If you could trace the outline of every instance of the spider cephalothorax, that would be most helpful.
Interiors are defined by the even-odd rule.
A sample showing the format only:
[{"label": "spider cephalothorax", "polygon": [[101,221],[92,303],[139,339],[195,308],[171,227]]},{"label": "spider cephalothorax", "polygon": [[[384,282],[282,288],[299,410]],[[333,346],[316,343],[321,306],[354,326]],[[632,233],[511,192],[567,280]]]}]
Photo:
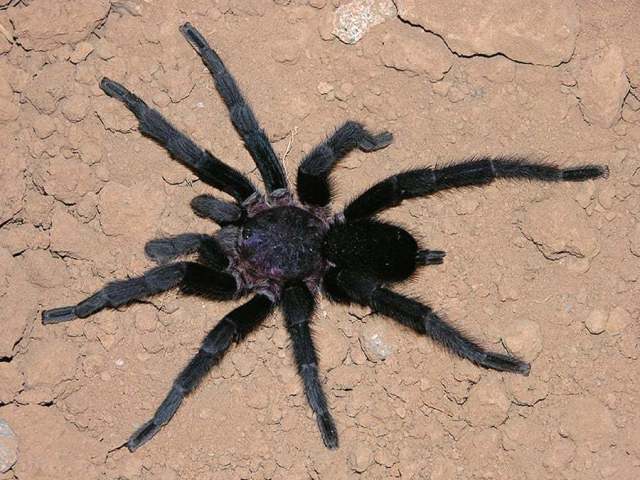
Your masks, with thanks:
[{"label": "spider cephalothorax", "polygon": [[[222,228],[214,236],[190,233],[148,241],[144,252],[159,265],[139,277],[111,283],[76,305],[44,311],[42,318],[45,325],[87,317],[106,307],[117,307],[177,287],[186,293],[222,301],[253,293],[253,298],[224,317],[204,339],[198,352],[175,380],[170,391],[153,416],[132,435],[126,445],[132,452],[155,435],[174,416],[184,397],[193,390],[233,343],[242,339],[268,316],[276,305],[281,305],[305,393],[316,418],[325,445],[330,448],[338,447],[338,434],[322,390],[310,325],[316,303],[315,297],[320,291],[337,303],[360,303],[432,339],[455,354],[482,367],[528,375],[530,364],[509,355],[488,351],[437,315],[430,307],[385,288],[391,283],[406,280],[421,266],[443,263],[444,251],[420,249],[416,240],[403,228],[376,219],[376,214],[407,199],[427,195],[446,189],[487,184],[497,178],[528,179],[547,181],[580,181],[606,176],[607,167],[592,165],[563,169],[552,165],[531,163],[523,159],[482,157],[447,166],[409,170],[379,182],[348,204],[344,211],[334,216],[330,212],[331,185],[328,178],[334,165],[355,148],[368,152],[387,147],[393,139],[390,133],[371,134],[359,123],[347,121],[303,159],[297,172],[297,201],[290,191],[282,165],[227,68],[198,31],[188,23],[180,28],[214,77],[216,87],[229,110],[231,119],[257,166],[267,189],[263,195],[244,175],[201,148],[123,86],[105,77],[100,84],[104,93],[124,103],[139,120],[140,131],[166,148],[170,154],[195,172],[202,181],[230,195],[235,201],[230,203],[205,194],[192,200],[194,213],[217,222]],[[189,254],[197,254],[198,261],[174,261]]]},{"label": "spider cephalothorax", "polygon": [[242,280],[245,289],[256,290],[261,287],[275,300],[280,297],[282,287],[286,282],[302,281],[315,293],[318,289],[319,283],[326,268],[326,263],[321,254],[323,240],[329,228],[330,221],[325,212],[308,209],[296,203],[290,195],[282,195],[273,206],[267,204],[266,208],[253,211],[236,231],[236,237],[227,253],[232,260],[232,268]]}]

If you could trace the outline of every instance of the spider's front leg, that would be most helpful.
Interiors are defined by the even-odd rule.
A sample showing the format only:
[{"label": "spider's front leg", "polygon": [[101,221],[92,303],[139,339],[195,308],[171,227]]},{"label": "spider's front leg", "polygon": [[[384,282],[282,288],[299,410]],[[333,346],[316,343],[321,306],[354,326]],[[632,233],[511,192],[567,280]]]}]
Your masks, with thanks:
[{"label": "spider's front leg", "polygon": [[200,217],[209,219],[221,226],[232,224],[237,224],[243,221],[246,216],[246,212],[244,208],[237,204],[224,201],[207,194],[203,194],[192,199],[191,204],[192,210]]},{"label": "spider's front leg", "polygon": [[213,76],[216,88],[228,108],[232,123],[242,138],[264,181],[268,192],[287,187],[287,181],[283,166],[274,151],[266,134],[259,124],[250,106],[243,96],[234,78],[228,70],[220,57],[211,47],[199,31],[189,23],[186,23],[179,28],[185,38],[202,58],[202,60]]},{"label": "spider's front leg", "polygon": [[198,352],[176,378],[171,389],[150,420],[143,424],[129,439],[126,445],[130,451],[134,451],[152,438],[173,416],[186,396],[194,390],[211,369],[222,357],[234,340],[237,342],[245,338],[247,334],[262,322],[272,310],[274,305],[270,299],[262,295],[257,295],[250,301],[230,312],[212,329],[204,339]]},{"label": "spider's front leg", "polygon": [[256,188],[242,173],[227,165],[208,151],[204,150],[188,137],[173,126],[157,111],[147,105],[144,101],[121,84],[105,77],[100,81],[100,88],[109,96],[121,102],[135,115],[139,122],[139,128],[142,133],[154,139],[162,146],[176,159],[192,170],[203,182],[229,194],[237,200],[241,202],[257,192]]},{"label": "spider's front leg", "polygon": [[140,277],[108,283],[105,287],[86,299],[75,305],[46,310],[42,312],[42,324],[49,324],[61,323],[79,318],[85,318],[107,307],[114,308],[178,287],[185,293],[203,296],[208,298],[224,300],[231,299],[236,295],[238,288],[235,278],[231,275],[194,262],[178,262],[153,268]]},{"label": "spider's front leg", "polygon": [[387,147],[393,139],[391,132],[383,132],[376,134],[372,134],[359,123],[352,121],[347,121],[341,126],[329,137],[310,152],[302,161],[298,169],[297,180],[297,190],[301,201],[309,205],[326,206],[331,200],[331,187],[329,176],[334,166],[349,153],[357,148],[364,152],[370,152]]},{"label": "spider's front leg", "polygon": [[326,275],[324,281],[325,288],[331,297],[339,301],[349,300],[365,306],[369,306],[376,312],[391,318],[401,324],[406,326],[419,333],[428,336],[454,354],[484,368],[528,375],[530,370],[530,364],[515,357],[486,350],[476,342],[465,335],[458,329],[447,322],[426,305],[380,286],[378,282],[365,277],[358,273],[346,270],[339,271],[333,270]]},{"label": "spider's front leg", "polygon": [[145,253],[148,258],[159,264],[164,264],[179,257],[198,252],[200,260],[208,266],[217,270],[224,270],[229,264],[229,260],[216,239],[206,234],[187,233],[174,236],[154,239],[146,243],[145,248]]}]

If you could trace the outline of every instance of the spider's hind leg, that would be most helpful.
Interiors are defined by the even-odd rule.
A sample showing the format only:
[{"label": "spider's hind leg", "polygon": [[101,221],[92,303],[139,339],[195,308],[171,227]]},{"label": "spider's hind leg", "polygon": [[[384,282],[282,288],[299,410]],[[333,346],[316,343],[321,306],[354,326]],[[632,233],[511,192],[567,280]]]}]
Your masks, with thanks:
[{"label": "spider's hind leg", "polygon": [[331,289],[330,293],[333,298],[341,301],[350,300],[362,305],[370,306],[375,312],[386,316],[410,328],[418,333],[428,336],[440,345],[458,356],[484,368],[528,375],[530,370],[530,365],[518,358],[487,350],[437,314],[428,306],[383,287],[373,280],[355,272],[343,270],[338,272],[330,272],[325,279],[325,285]]},{"label": "spider's hind leg", "polygon": [[265,296],[257,295],[251,300],[227,314],[208,334],[204,339],[197,353],[177,377],[174,381],[173,386],[150,420],[143,424],[129,439],[126,445],[130,451],[134,451],[152,438],[162,427],[168,423],[180,406],[185,396],[193,391],[212,368],[222,357],[234,341],[238,342],[262,322],[273,309],[273,302]]},{"label": "spider's hind leg", "polygon": [[300,282],[291,284],[284,288],[282,305],[288,331],[291,338],[295,361],[301,378],[303,382],[304,389],[308,402],[316,416],[316,420],[325,446],[330,449],[338,448],[338,436],[335,424],[327,405],[326,398],[318,374],[318,360],[313,341],[310,323],[315,307],[315,301],[312,294],[305,285]]}]

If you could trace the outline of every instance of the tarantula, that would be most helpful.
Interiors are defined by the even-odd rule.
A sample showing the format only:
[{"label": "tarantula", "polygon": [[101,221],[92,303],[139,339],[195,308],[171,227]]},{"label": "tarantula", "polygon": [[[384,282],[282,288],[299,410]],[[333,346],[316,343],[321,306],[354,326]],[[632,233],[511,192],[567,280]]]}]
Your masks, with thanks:
[{"label": "tarantula", "polygon": [[[76,305],[42,311],[43,324],[53,324],[91,316],[106,307],[115,308],[176,287],[185,293],[215,300],[228,300],[252,293],[254,298],[229,313],[206,335],[197,354],[176,378],[171,389],[151,419],[142,425],[126,442],[130,452],[147,442],[171,419],[187,394],[191,393],[234,342],[240,341],[265,320],[277,305],[281,305],[306,397],[315,415],[324,444],[329,448],[338,447],[338,436],[318,374],[318,362],[310,326],[316,303],[315,296],[321,291],[334,302],[362,304],[437,342],[449,351],[484,368],[528,375],[531,365],[513,356],[488,351],[442,318],[428,306],[390,290],[385,286],[408,279],[418,267],[443,263],[445,251],[422,249],[411,235],[399,226],[378,220],[375,215],[408,199],[428,195],[445,189],[488,184],[497,178],[526,179],[548,181],[581,181],[607,176],[606,166],[588,165],[564,169],[553,165],[532,163],[520,158],[481,157],[441,167],[413,169],[385,178],[351,201],[341,214],[332,215],[329,205],[332,192],[329,176],[334,165],[355,148],[368,153],[386,147],[392,142],[391,132],[372,134],[359,123],[349,120],[303,158],[297,173],[297,200],[291,192],[281,163],[234,80],[220,58],[195,27],[188,23],[179,28],[212,74],[217,90],[227,107],[233,124],[258,168],[267,190],[264,195],[244,175],[201,148],[133,93],[115,81],[103,77],[99,85],[106,94],[122,102],[138,118],[140,131],[162,145],[176,159],[188,167],[204,182],[230,195],[236,202],[227,202],[208,195],[196,196],[190,204],[197,215],[212,220],[222,227],[215,235],[188,233],[149,241],[144,248],[148,257],[159,264],[139,277],[108,283],[105,287]],[[173,261],[189,254],[196,254],[199,261]]]}]

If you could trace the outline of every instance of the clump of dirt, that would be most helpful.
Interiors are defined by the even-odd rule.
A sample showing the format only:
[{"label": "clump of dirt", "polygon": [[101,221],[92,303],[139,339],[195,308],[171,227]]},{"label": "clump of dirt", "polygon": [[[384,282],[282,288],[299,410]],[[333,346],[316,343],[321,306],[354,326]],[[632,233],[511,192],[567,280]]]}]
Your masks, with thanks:
[{"label": "clump of dirt", "polygon": [[[181,2],[0,0],[0,279],[0,419],[13,435],[0,440],[4,469],[0,479],[72,478],[171,479],[399,478],[408,479],[640,479],[639,286],[640,258],[640,12],[632,2],[517,2],[521,7],[466,0],[454,9],[445,1],[228,0]],[[375,154],[353,153],[335,170],[336,208],[375,181],[400,170],[487,154],[520,154],[561,164],[600,163],[610,166],[609,180],[579,184],[504,183],[407,202],[383,216],[410,228],[426,247],[448,251],[444,265],[426,269],[403,291],[417,295],[492,348],[517,353],[533,363],[530,377],[517,377],[479,369],[445,354],[431,343],[358,307],[346,308],[322,301],[314,323],[325,386],[342,441],[338,451],[324,449],[293,365],[287,336],[278,314],[229,353],[161,433],[133,455],[120,446],[160,402],[178,371],[193,355],[204,333],[233,306],[167,294],[120,311],[105,311],[86,320],[44,328],[39,321],[40,310],[77,302],[110,280],[136,275],[151,265],[142,253],[145,241],[161,235],[213,230],[211,224],[192,215],[188,201],[209,189],[140,132],[132,114],[97,88],[102,75],[124,83],[214,154],[259,181],[204,67],[177,29],[186,20],[196,25],[218,50],[241,85],[293,179],[299,158],[346,118],[363,121],[373,130],[392,130],[395,144]],[[336,12],[383,11],[346,44],[336,37]]]}]

